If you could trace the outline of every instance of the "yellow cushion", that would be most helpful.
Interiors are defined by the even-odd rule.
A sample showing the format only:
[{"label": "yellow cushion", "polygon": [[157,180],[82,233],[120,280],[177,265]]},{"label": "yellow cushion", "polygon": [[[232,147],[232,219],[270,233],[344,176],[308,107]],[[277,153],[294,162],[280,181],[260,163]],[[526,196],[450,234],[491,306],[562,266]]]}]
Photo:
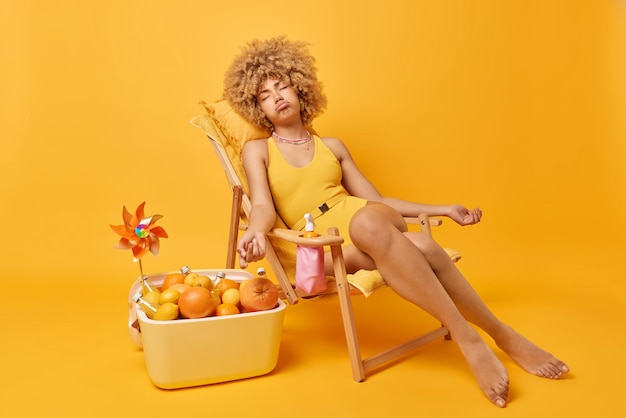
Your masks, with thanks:
[{"label": "yellow cushion", "polygon": [[270,133],[266,130],[257,127],[250,123],[241,116],[224,100],[221,100],[211,104],[207,104],[204,100],[200,102],[205,108],[207,112],[218,126],[227,136],[228,141],[237,149],[240,151],[244,144],[250,140],[270,137]]},{"label": "yellow cushion", "polygon": [[206,114],[196,116],[189,122],[193,125],[203,130],[208,137],[222,146],[226,153],[236,176],[243,186],[244,193],[248,194],[249,189],[241,160],[241,151],[244,144],[249,140],[269,137],[269,133],[249,123],[241,116],[225,101],[221,100],[214,103],[208,104],[203,101],[200,102],[206,110]]}]

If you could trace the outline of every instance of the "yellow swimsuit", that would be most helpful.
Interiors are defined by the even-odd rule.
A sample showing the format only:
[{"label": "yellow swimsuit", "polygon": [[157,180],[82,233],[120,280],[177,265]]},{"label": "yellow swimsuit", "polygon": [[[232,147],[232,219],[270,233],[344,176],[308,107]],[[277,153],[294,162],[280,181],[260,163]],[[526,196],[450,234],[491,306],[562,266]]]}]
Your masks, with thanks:
[{"label": "yellow swimsuit", "polygon": [[[318,137],[314,135],[315,152],[313,160],[307,166],[300,168],[293,167],[286,162],[272,138],[268,139],[268,179],[277,212],[289,228],[303,230],[304,224],[301,220],[305,213],[314,213],[317,233],[326,233],[329,227],[337,227],[344,240],[344,245],[351,243],[349,236],[349,224],[355,212],[367,204],[367,200],[349,195],[341,183],[342,173],[340,164],[333,153]],[[366,297],[372,294],[375,289],[386,283],[377,270],[361,270],[347,276],[349,283],[360,290]],[[295,276],[295,246],[282,243],[277,239],[274,243],[274,248],[282,259],[285,270],[290,278]],[[460,259],[460,254],[453,250],[445,249],[454,260]],[[329,209],[324,212],[318,208],[326,202]]]},{"label": "yellow swimsuit", "polygon": [[348,228],[351,218],[357,210],[366,205],[367,201],[358,197],[350,196],[341,183],[342,177],[342,170],[339,162],[333,153],[321,140],[318,136],[313,136],[315,149],[314,158],[307,166],[299,168],[291,166],[283,157],[273,139],[268,139],[268,179],[275,206],[278,214],[289,228],[302,230],[304,226],[303,219],[305,213],[312,213],[315,219],[316,231],[325,234],[329,227],[336,226],[343,237],[349,244]]}]

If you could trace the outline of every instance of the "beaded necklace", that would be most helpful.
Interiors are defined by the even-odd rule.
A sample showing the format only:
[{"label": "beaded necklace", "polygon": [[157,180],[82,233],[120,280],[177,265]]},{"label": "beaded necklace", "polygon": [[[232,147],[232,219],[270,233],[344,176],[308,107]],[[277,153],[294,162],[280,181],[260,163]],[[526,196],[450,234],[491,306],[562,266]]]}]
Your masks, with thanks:
[{"label": "beaded necklace", "polygon": [[279,135],[274,131],[272,134],[275,138],[285,143],[291,144],[294,145],[299,145],[304,144],[309,142],[312,138],[311,134],[307,131],[306,130],[307,136],[308,137],[293,139],[286,138]]}]

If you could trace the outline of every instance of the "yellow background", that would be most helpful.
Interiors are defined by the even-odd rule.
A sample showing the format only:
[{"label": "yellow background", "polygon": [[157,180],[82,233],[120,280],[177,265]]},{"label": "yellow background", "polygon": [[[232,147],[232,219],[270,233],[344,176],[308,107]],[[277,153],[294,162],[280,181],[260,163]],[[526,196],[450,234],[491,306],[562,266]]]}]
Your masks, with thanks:
[{"label": "yellow background", "polygon": [[[140,352],[133,349],[125,334],[126,292],[139,270],[129,254],[112,248],[117,239],[108,224],[120,224],[123,204],[131,211],[145,200],[147,213],[165,215],[159,223],[171,236],[161,241],[161,255],[144,257],[145,273],[175,270],[182,265],[212,268],[224,265],[230,193],[225,178],[202,133],[187,122],[202,110],[197,101],[220,99],[223,72],[240,47],[251,39],[283,34],[310,42],[329,100],[328,110],[314,125],[322,135],[342,137],[362,169],[384,194],[431,203],[459,203],[484,209],[484,221],[477,227],[460,228],[447,221],[436,233],[442,244],[460,249],[465,256],[460,266],[497,312],[586,372],[561,384],[544,383],[520,373],[511,410],[527,416],[536,411],[611,411],[618,396],[610,375],[624,374],[622,351],[626,300],[623,269],[626,202],[626,41],[624,1],[421,1],[405,0],[344,2],[326,0],[289,3],[279,1],[34,1],[7,0],[0,4],[0,124],[0,216],[3,238],[0,255],[3,379],[0,396],[15,416],[47,406],[77,417],[90,405],[109,417],[122,407],[105,399],[112,394],[152,413],[190,405],[195,412],[220,402],[211,396],[219,393],[250,413],[253,407],[239,405],[247,393],[276,384],[316,389],[337,383],[335,403],[348,415],[379,416],[426,407],[438,411],[440,399],[453,414],[473,407],[484,416],[492,411],[465,374],[460,379],[449,363],[465,367],[451,347],[424,351],[434,358],[421,378],[419,357],[411,366],[396,365],[361,385],[352,384],[342,346],[297,344],[294,337],[341,342],[339,323],[329,325],[339,340],[307,321],[308,306],[289,307],[278,372],[267,378],[171,393],[154,390],[144,374]],[[373,340],[389,326],[377,314],[388,311],[395,322],[410,310],[386,291],[363,305],[365,337]],[[366,403],[380,395],[380,410]],[[321,373],[319,363],[337,372]]]}]

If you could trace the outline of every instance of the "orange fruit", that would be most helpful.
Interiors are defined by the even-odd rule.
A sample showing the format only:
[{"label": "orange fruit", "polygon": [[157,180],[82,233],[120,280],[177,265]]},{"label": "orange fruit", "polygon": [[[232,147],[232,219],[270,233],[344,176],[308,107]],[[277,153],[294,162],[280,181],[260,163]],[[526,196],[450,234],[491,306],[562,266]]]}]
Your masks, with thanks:
[{"label": "orange fruit", "polygon": [[182,317],[187,318],[203,318],[211,315],[215,309],[215,303],[211,291],[203,287],[191,287],[180,295],[178,302],[179,310]]},{"label": "orange fruit", "polygon": [[178,291],[181,294],[186,290],[190,288],[191,286],[188,285],[183,283],[176,283],[172,285],[166,290],[170,290],[174,289]]},{"label": "orange fruit", "polygon": [[217,316],[223,316],[230,315],[239,314],[240,312],[237,306],[233,304],[229,303],[222,303],[216,307],[215,314]]},{"label": "orange fruit", "polygon": [[226,278],[222,278],[218,283],[216,287],[220,290],[220,294],[223,295],[227,289],[233,288],[238,289],[239,289],[239,283],[231,279]]},{"label": "orange fruit", "polygon": [[161,287],[161,291],[167,290],[172,284],[179,283],[184,283],[185,277],[186,276],[181,273],[169,273],[164,279],[163,283]]},{"label": "orange fruit", "polygon": [[275,308],[278,302],[278,292],[275,284],[269,279],[261,277],[257,277],[250,280],[240,291],[240,302],[244,312],[250,312],[266,310]]}]

